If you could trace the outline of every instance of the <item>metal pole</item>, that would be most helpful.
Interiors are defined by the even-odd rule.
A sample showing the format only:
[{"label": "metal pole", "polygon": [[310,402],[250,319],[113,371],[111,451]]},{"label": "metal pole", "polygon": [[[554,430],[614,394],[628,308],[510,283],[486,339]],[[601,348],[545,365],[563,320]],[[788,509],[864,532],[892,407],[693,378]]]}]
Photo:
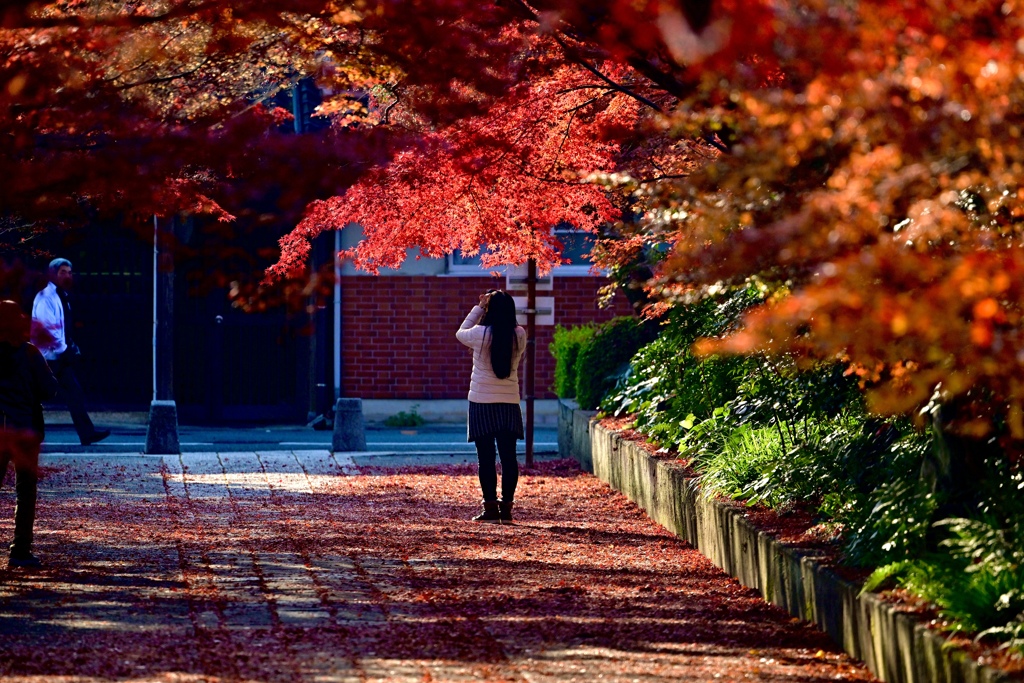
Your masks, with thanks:
[{"label": "metal pole", "polygon": [[167,218],[162,229],[158,217],[154,214],[154,235],[153,380],[153,394],[147,427],[145,454],[180,454],[176,406],[173,396],[173,295],[173,232],[177,218]]},{"label": "metal pole", "polygon": [[172,217],[167,220],[162,229],[157,231],[157,238],[159,255],[157,261],[157,294],[155,298],[157,303],[156,325],[157,339],[156,352],[157,368],[155,400],[173,401],[173,359],[174,339],[173,335],[174,291],[173,234],[178,218]]},{"label": "metal pole", "polygon": [[334,341],[333,349],[334,403],[341,397],[342,390],[341,377],[342,379],[341,354],[342,337],[341,333],[342,321],[341,260],[339,256],[341,249],[341,231],[336,229],[334,244],[334,272],[335,276],[334,287],[334,298],[333,305],[334,309],[333,330]]},{"label": "metal pole", "polygon": [[304,123],[303,110],[301,98],[301,80],[295,80],[292,85],[292,89],[293,129],[296,134],[300,134],[304,132]]},{"label": "metal pole", "polygon": [[158,360],[157,356],[158,346],[158,302],[159,242],[159,230],[158,217],[155,213],[153,217],[154,233],[153,270],[153,313],[152,336],[152,401],[157,400],[158,384]]},{"label": "metal pole", "polygon": [[527,362],[526,387],[525,461],[527,467],[532,467],[534,452],[534,412],[536,361],[536,300],[537,266],[535,259],[531,258],[528,262],[527,269],[527,339],[526,358]]},{"label": "metal pole", "polygon": [[153,332],[152,347],[153,357],[152,379],[153,385],[152,400],[173,400],[173,300],[174,292],[172,242],[171,233],[175,225],[175,218],[167,218],[161,229],[158,216],[154,214],[153,301]]}]

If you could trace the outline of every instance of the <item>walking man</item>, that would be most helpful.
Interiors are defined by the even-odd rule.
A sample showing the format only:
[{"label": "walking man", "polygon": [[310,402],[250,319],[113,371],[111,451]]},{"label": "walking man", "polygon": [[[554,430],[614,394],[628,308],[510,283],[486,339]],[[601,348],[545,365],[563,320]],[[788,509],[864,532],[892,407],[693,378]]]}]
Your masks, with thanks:
[{"label": "walking man", "polygon": [[97,430],[85,409],[84,394],[75,374],[74,367],[81,354],[74,340],[73,315],[68,295],[73,283],[71,262],[63,258],[57,258],[49,263],[49,284],[35,296],[32,314],[36,345],[42,352],[59,384],[59,397],[66,403],[82,445],[91,445],[109,436],[110,430]]}]

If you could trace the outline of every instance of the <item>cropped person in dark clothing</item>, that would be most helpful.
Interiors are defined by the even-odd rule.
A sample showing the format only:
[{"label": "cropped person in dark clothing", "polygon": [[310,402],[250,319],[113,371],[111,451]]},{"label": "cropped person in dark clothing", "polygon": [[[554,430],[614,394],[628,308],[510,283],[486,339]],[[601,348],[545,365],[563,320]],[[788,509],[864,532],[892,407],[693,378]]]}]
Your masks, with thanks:
[{"label": "cropped person in dark clothing", "polygon": [[0,483],[5,478],[9,462],[14,462],[16,498],[14,539],[10,547],[9,567],[39,567],[42,563],[31,552],[37,493],[39,449],[43,436],[43,416],[41,403],[54,397],[58,389],[58,384],[39,350],[28,342],[30,325],[28,318],[14,301],[0,301],[0,414]]}]

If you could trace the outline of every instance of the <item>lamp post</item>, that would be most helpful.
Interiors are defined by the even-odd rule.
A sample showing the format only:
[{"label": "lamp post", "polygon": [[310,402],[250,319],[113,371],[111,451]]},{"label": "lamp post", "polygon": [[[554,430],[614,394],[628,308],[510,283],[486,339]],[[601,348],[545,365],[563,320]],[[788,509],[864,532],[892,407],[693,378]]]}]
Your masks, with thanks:
[{"label": "lamp post", "polygon": [[526,309],[527,325],[527,336],[526,359],[527,369],[525,381],[526,422],[525,427],[525,462],[527,467],[532,467],[534,458],[534,419],[536,344],[536,300],[537,266],[535,258],[529,258],[527,265],[527,305]]},{"label": "lamp post", "polygon": [[173,310],[174,288],[173,255],[170,249],[174,219],[165,219],[163,225],[155,214],[153,218],[154,229],[153,332],[153,395],[148,422],[145,452],[149,454],[180,454],[176,406],[173,395]]}]

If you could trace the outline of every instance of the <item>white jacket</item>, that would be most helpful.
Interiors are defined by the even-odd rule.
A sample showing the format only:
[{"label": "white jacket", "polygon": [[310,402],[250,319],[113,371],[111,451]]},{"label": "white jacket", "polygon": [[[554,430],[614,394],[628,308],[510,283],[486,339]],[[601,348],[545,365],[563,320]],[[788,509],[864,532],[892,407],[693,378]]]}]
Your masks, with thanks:
[{"label": "white jacket", "polygon": [[490,327],[478,324],[484,315],[484,309],[476,305],[466,318],[456,334],[457,339],[463,344],[473,349],[473,366],[468,400],[477,403],[520,403],[520,396],[517,369],[526,347],[527,332],[520,326],[515,327],[516,345],[514,349],[511,364],[511,372],[508,378],[500,379],[494,374],[490,357]]},{"label": "white jacket", "polygon": [[45,359],[53,361],[68,348],[65,339],[65,325],[63,305],[58,295],[56,285],[51,281],[44,289],[37,293],[33,302],[32,315],[33,322],[36,329],[33,335],[33,342],[42,353]]}]

